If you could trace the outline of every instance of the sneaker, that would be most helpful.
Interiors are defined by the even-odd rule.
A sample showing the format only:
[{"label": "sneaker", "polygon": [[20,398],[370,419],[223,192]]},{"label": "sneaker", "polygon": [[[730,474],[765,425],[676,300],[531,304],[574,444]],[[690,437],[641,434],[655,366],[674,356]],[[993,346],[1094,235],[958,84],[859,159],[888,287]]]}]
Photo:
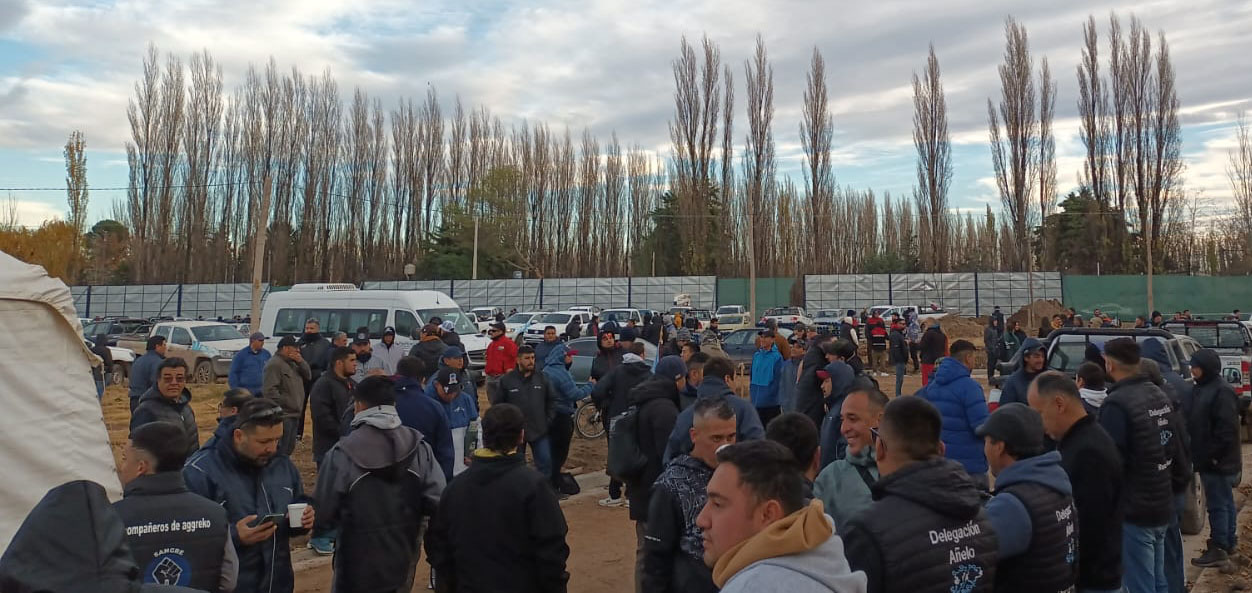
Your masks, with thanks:
[{"label": "sneaker", "polygon": [[334,542],[328,538],[311,538],[307,545],[308,548],[313,550],[316,554],[324,556],[333,555],[335,550]]},{"label": "sneaker", "polygon": [[1215,545],[1210,544],[1203,554],[1198,558],[1191,559],[1191,565],[1199,567],[1212,567],[1225,565],[1229,560],[1229,556],[1226,551]]},{"label": "sneaker", "polygon": [[615,508],[618,507],[628,506],[628,501],[624,498],[616,498],[608,497],[598,501],[598,504],[603,507]]}]

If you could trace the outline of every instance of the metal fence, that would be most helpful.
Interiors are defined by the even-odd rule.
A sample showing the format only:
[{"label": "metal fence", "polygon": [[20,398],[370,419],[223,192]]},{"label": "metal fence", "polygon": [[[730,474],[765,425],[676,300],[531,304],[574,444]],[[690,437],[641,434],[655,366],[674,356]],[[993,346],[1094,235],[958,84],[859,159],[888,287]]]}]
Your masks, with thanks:
[{"label": "metal fence", "polygon": [[716,304],[717,278],[713,276],[680,276],[675,277],[587,278],[409,281],[375,281],[362,283],[362,289],[438,290],[446,293],[465,309],[483,306],[498,306],[505,309],[516,308],[520,310],[557,310],[571,306],[592,305],[603,307],[628,307],[664,310],[671,306],[675,295],[690,294],[693,307],[711,308]]},{"label": "metal fence", "polygon": [[[221,317],[246,316],[250,313],[251,299],[251,284],[188,284],[182,285],[88,286],[75,286],[70,288],[79,316],[92,318],[106,316],[151,317],[166,316],[214,319]],[[263,297],[269,293],[269,284],[262,284]]]},{"label": "metal fence", "polygon": [[[988,315],[997,305],[1007,312],[1013,312],[1030,302],[1032,281],[1027,273],[945,273],[941,274],[811,275],[805,277],[806,307],[810,312],[821,309],[860,309],[877,305],[920,305],[936,304],[950,311],[969,316]],[[1033,299],[1062,299],[1063,293],[1060,272],[1034,272],[1033,277]]]}]

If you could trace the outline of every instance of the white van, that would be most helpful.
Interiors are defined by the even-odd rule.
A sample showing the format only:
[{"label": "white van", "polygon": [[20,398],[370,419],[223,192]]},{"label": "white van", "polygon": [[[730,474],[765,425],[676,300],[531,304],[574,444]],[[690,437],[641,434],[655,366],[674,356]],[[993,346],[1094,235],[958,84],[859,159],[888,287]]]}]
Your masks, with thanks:
[{"label": "white van", "polygon": [[351,337],[358,328],[367,327],[376,346],[381,337],[384,328],[390,326],[396,329],[396,343],[401,344],[406,352],[419,339],[421,327],[434,317],[453,322],[470,359],[470,368],[479,371],[485,367],[485,355],[488,339],[480,334],[471,316],[463,312],[457,303],[445,294],[437,291],[375,290],[360,290],[352,284],[296,284],[286,291],[269,293],[263,305],[259,330],[269,337],[266,347],[273,350],[281,337],[289,335],[299,337],[303,332],[305,321],[311,318],[319,319],[322,334],[330,339],[337,331],[343,331]]}]

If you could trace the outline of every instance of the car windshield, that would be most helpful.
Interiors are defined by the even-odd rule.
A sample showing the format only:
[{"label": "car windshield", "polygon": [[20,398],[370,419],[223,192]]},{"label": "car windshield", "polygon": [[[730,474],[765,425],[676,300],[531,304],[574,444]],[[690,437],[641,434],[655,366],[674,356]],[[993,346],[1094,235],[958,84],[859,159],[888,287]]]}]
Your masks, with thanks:
[{"label": "car windshield", "polygon": [[[1128,337],[1124,334],[1111,335],[1107,334],[1095,334],[1093,335],[1063,335],[1058,337],[1059,342],[1053,347],[1046,366],[1050,369],[1063,371],[1069,373],[1075,373],[1080,365],[1084,362],[1088,343],[1097,345],[1103,352],[1103,345],[1111,340]],[[1160,336],[1135,335],[1135,340],[1141,344],[1149,340],[1165,341]],[[1167,344],[1166,349],[1170,350]]]},{"label": "car windshield", "polygon": [[719,324],[726,324],[735,325],[743,323],[743,315],[726,315],[718,317]]},{"label": "car windshield", "polygon": [[441,309],[422,309],[414,311],[423,323],[427,323],[434,317],[439,317],[445,322],[452,321],[455,326],[455,330],[458,334],[465,335],[478,333],[478,330],[471,320],[469,315],[466,314],[458,308],[445,308]]},{"label": "car windshield", "polygon": [[197,341],[202,342],[211,342],[229,340],[245,339],[245,336],[232,326],[226,325],[214,325],[210,326],[202,326],[190,328],[192,333]]},{"label": "car windshield", "polygon": [[816,315],[816,317],[821,318],[833,318],[837,316],[838,312],[835,310],[819,310]]},{"label": "car windshield", "polygon": [[704,310],[696,310],[692,312],[694,316],[698,319],[703,320],[708,320],[712,318],[711,312]]},{"label": "car windshield", "polygon": [[474,314],[479,321],[485,321],[490,320],[493,316],[491,308],[479,308],[471,310],[471,313]]},{"label": "car windshield", "polygon": [[717,309],[717,312],[719,315],[725,313],[737,313],[741,312],[742,308],[741,306],[722,306]]},{"label": "car windshield", "polygon": [[543,316],[539,321],[540,323],[549,324],[565,324],[569,322],[571,318],[571,314],[559,313],[551,313]]},{"label": "car windshield", "polygon": [[781,308],[774,308],[767,311],[767,316],[794,315],[799,315],[799,309],[792,307],[785,307]]},{"label": "car windshield", "polygon": [[612,321],[620,323],[624,323],[630,319],[635,318],[637,314],[633,311],[629,310],[606,310],[601,313],[600,316],[601,321],[605,322]]},{"label": "car windshield", "polygon": [[519,313],[511,316],[506,319],[504,323],[513,324],[521,324],[528,323],[532,318],[534,314],[526,313]]}]

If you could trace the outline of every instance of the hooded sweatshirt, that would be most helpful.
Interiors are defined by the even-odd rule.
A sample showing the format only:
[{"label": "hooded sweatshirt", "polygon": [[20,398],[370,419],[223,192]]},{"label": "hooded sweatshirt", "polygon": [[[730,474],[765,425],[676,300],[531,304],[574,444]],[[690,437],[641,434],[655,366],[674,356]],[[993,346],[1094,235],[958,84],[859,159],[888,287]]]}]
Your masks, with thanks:
[{"label": "hooded sweatshirt", "polygon": [[856,371],[852,366],[841,361],[836,361],[827,365],[824,369],[829,375],[832,384],[830,394],[826,399],[826,404],[829,409],[820,426],[821,464],[823,468],[845,455],[847,443],[841,432],[841,405],[856,383]]},{"label": "hooded sweatshirt", "polygon": [[550,350],[541,372],[547,379],[556,399],[556,413],[568,416],[573,414],[577,406],[577,402],[590,396],[593,388],[591,384],[580,386],[576,383],[565,364],[564,359],[569,349],[564,343]]},{"label": "hooded sweatshirt", "polygon": [[1100,409],[1107,397],[1107,389],[1101,389],[1097,390],[1085,388],[1080,388],[1079,393],[1082,399],[1084,407],[1089,414],[1095,417],[1098,417]]},{"label": "hooded sweatshirt", "polygon": [[[1019,460],[1000,472],[995,481],[996,493],[986,505],[987,514],[998,536],[1001,561],[1029,551],[1033,534],[1031,517],[1024,503],[1019,497],[1005,491],[1018,484],[1036,484],[1041,485],[1061,495],[1072,503],[1072,489],[1070,481],[1062,466],[1060,453],[1052,451],[1040,455]],[[1071,523],[1077,518],[1073,517]]]},{"label": "hooded sweatshirt", "polygon": [[435,514],[445,483],[444,474],[431,449],[416,430],[403,426],[394,406],[380,405],[361,411],[351,421],[353,430],[331,448],[319,469],[315,495],[317,506],[316,521],[319,527],[340,529],[335,558],[335,590],[395,590],[403,586],[410,560],[418,548],[417,534],[423,519]]},{"label": "hooded sweatshirt", "polygon": [[825,515],[820,501],[814,501],[807,506],[768,526],[763,530],[725,552],[718,560],[713,569],[714,581],[724,593],[787,593],[829,591],[833,593],[863,593],[867,590],[865,573],[852,571],[845,556],[841,539],[833,533],[830,519]]},{"label": "hooded sweatshirt", "polygon": [[[1190,418],[1193,404],[1193,396],[1192,385],[1174,369],[1165,348],[1164,341],[1153,339],[1141,342],[1141,351],[1142,357],[1151,359],[1157,363],[1163,379],[1173,389],[1171,394],[1169,390],[1162,389],[1174,405],[1180,408],[1184,416]],[[1220,373],[1220,361],[1218,371]]]},{"label": "hooded sweatshirt", "polygon": [[[764,439],[764,429],[757,410],[751,403],[734,393],[722,378],[706,376],[696,390],[697,400],[706,398],[725,397],[736,414],[737,428],[737,442]],[[674,427],[668,439],[664,454],[663,461],[667,464],[677,455],[690,452],[693,446],[690,436],[690,430],[693,425],[694,405],[688,406],[679,413]]]},{"label": "hooded sweatshirt", "polygon": [[827,512],[833,518],[837,533],[844,533],[849,520],[854,516],[872,504],[871,487],[879,478],[875,455],[874,446],[866,446],[858,453],[850,453],[843,459],[837,460],[825,467],[814,481],[813,490],[814,497],[821,500]]},{"label": "hooded sweatshirt", "polygon": [[768,349],[758,349],[753,356],[750,390],[750,394],[753,405],[758,408],[766,408],[780,405],[779,394],[781,375],[781,367],[784,361],[776,346],[772,343]]}]

